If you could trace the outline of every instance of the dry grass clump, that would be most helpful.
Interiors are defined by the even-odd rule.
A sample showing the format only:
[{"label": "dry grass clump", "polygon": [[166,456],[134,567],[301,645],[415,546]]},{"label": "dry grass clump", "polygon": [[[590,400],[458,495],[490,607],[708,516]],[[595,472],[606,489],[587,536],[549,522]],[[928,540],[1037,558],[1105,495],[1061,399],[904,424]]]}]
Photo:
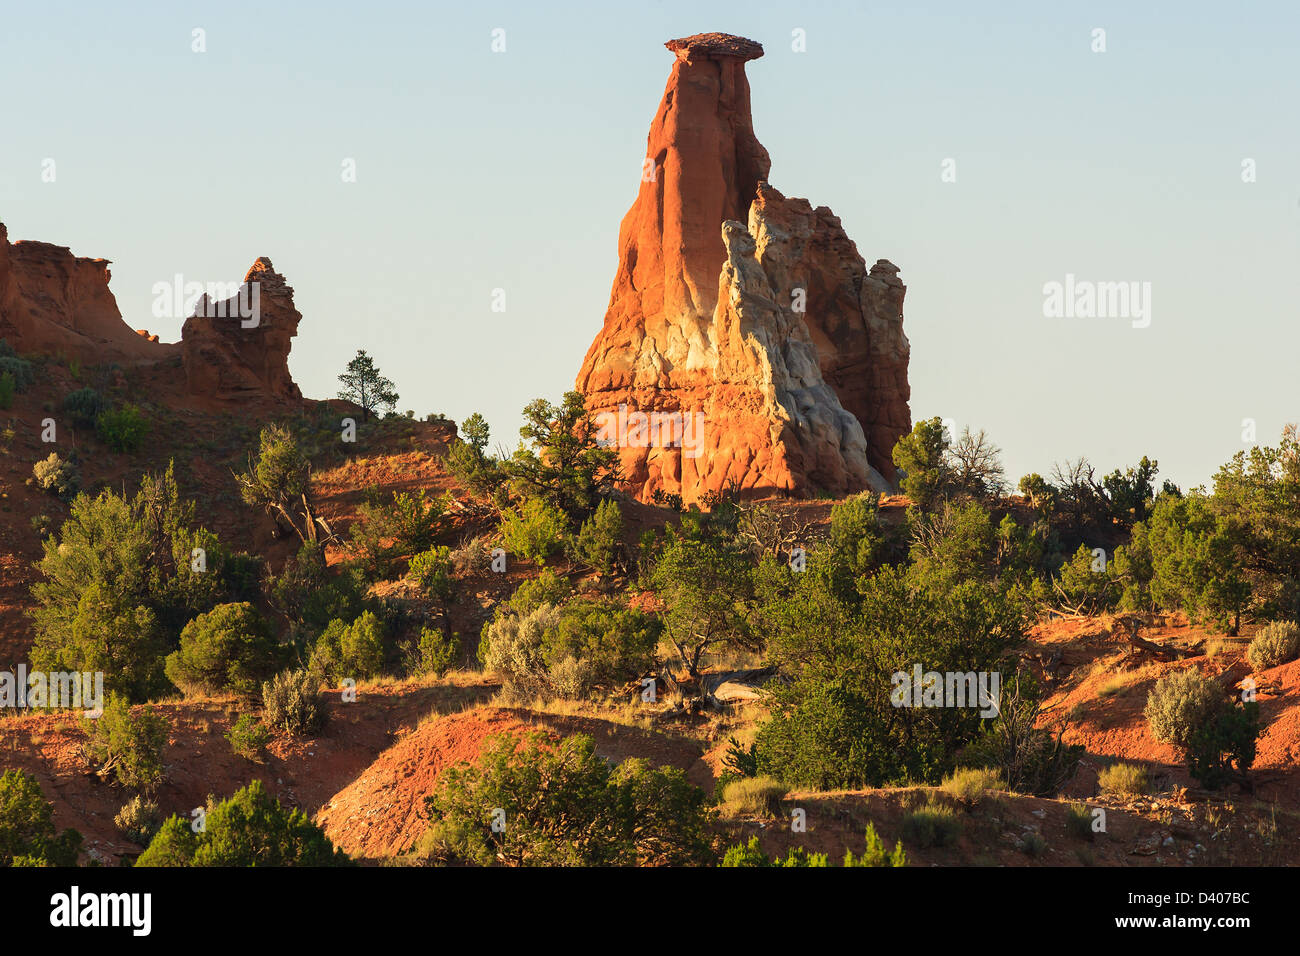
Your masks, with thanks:
[{"label": "dry grass clump", "polygon": [[757,776],[740,778],[727,784],[723,790],[720,811],[724,817],[733,819],[748,817],[775,817],[780,811],[780,803],[788,792],[788,788],[770,776]]},{"label": "dry grass clump", "polygon": [[999,772],[990,768],[969,768],[956,770],[943,780],[940,790],[968,809],[973,808],[982,800],[988,791],[1000,791],[1006,789]]},{"label": "dry grass clump", "polygon": [[1132,764],[1116,763],[1100,771],[1099,784],[1103,792],[1113,795],[1126,797],[1143,795],[1149,791],[1149,783],[1147,771],[1143,768]]}]

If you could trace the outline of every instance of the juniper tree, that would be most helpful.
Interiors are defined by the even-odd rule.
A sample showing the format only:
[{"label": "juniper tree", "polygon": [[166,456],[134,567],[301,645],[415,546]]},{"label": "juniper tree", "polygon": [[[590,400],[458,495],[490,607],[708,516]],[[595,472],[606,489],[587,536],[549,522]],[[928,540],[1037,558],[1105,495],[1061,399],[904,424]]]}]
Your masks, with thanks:
[{"label": "juniper tree", "polygon": [[275,424],[264,427],[259,437],[259,451],[255,460],[250,457],[248,469],[243,473],[235,475],[243,502],[252,506],[260,506],[289,525],[304,543],[316,543],[319,539],[318,520],[314,514],[310,498],[310,483],[311,463],[292,432],[282,425]]},{"label": "juniper tree", "polygon": [[538,497],[561,510],[572,519],[581,520],[593,514],[600,501],[611,494],[619,478],[618,450],[600,445],[596,417],[587,411],[582,393],[572,391],[565,393],[562,404],[555,405],[543,399],[531,401],[524,409],[525,424],[519,431],[528,444],[520,446],[505,466],[517,493],[527,498]]},{"label": "juniper tree", "polygon": [[399,398],[392,381],[381,374],[373,359],[363,350],[358,350],[357,354],[348,364],[345,372],[338,376],[343,387],[338,394],[339,398],[356,403],[362,408],[365,420],[369,420],[372,412],[383,410],[393,411]]}]

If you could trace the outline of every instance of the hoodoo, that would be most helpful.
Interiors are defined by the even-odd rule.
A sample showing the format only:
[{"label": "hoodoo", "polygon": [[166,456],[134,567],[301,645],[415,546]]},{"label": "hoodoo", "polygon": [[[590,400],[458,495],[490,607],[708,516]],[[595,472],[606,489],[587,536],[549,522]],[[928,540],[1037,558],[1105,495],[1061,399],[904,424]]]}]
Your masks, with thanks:
[{"label": "hoodoo", "polygon": [[705,493],[737,486],[749,494],[842,494],[868,488],[887,490],[895,478],[890,456],[895,441],[910,429],[907,340],[902,329],[903,286],[896,266],[882,259],[869,269],[831,210],[784,196],[768,183],[770,157],[753,132],[745,62],[764,55],[760,43],[715,32],[667,42],[676,59],[651,129],[640,190],[620,229],[618,267],[603,327],[588,352],[576,384],[602,423],[686,421],[694,426],[686,436],[672,428],[601,429],[620,449],[624,478],[643,501],[660,490],[694,501]]},{"label": "hoodoo", "polygon": [[259,257],[246,275],[238,293],[227,301],[214,303],[205,298],[200,300],[194,314],[187,318],[182,329],[183,356],[188,388],[192,394],[209,396],[222,401],[239,401],[261,397],[297,401],[302,396],[288,369],[288,356],[302,316],[293,302],[293,290],[266,257]]}]

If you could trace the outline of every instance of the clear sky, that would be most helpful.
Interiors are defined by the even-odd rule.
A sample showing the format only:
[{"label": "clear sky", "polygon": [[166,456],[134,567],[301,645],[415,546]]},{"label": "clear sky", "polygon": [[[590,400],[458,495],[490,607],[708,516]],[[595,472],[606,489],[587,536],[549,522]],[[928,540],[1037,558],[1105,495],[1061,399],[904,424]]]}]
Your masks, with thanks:
[{"label": "clear sky", "polygon": [[[772,156],[771,182],[783,192],[832,207],[868,263],[887,257],[903,270],[914,419],[938,415],[990,431],[1013,478],[1083,453],[1105,470],[1149,454],[1184,487],[1204,481],[1243,443],[1242,419],[1255,419],[1260,441],[1274,442],[1284,422],[1300,419],[1296,367],[1300,352],[1300,5],[1289,2],[935,3],[744,2],[533,3],[82,3],[6,4],[0,34],[0,215],[13,239],[45,239],[112,262],[112,287],[128,324],[178,340],[183,317],[153,318],[153,285],[181,272],[189,281],[238,281],[257,256],[267,255],[293,286],[303,318],[289,364],[305,395],[331,398],[348,357],[365,347],[399,387],[401,411],[487,414],[496,440],[514,445],[522,406],[536,396],[557,399],[571,384],[608,304],[619,221],[636,196],[647,131],[672,64],[664,40],[712,30],[760,40],[767,56],[748,65],[757,134]],[[1136,329],[1128,318],[1045,318],[1044,284],[1076,280],[1150,282],[1150,326]],[[491,311],[492,289],[506,289],[506,312]],[[491,52],[493,29],[505,29],[506,52]],[[806,51],[792,50],[793,30],[805,30]],[[193,52],[194,29],[203,29],[207,52]],[[54,159],[55,182],[42,182],[44,160]],[[352,159],[357,181],[343,182],[343,162]],[[1254,182],[1243,182],[1243,160],[1254,160]]]}]

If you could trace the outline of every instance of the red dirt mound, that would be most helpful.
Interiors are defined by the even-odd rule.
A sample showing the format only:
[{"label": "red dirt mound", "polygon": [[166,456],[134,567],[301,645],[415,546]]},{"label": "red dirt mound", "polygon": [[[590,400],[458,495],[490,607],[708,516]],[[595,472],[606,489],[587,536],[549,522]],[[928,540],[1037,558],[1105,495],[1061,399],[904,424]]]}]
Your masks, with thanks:
[{"label": "red dirt mound", "polygon": [[699,744],[593,718],[532,713],[525,710],[482,708],[428,720],[378,757],[373,764],[323,806],[315,818],[333,842],[354,857],[373,858],[396,855],[411,849],[424,833],[427,823],[423,816],[424,798],[433,791],[443,770],[461,761],[475,762],[489,737],[502,733],[522,734],[531,730],[550,730],[565,735],[584,733],[593,737],[597,753],[617,763],[630,757],[643,757],[654,765],[671,765],[689,771],[699,763],[701,751]]}]

